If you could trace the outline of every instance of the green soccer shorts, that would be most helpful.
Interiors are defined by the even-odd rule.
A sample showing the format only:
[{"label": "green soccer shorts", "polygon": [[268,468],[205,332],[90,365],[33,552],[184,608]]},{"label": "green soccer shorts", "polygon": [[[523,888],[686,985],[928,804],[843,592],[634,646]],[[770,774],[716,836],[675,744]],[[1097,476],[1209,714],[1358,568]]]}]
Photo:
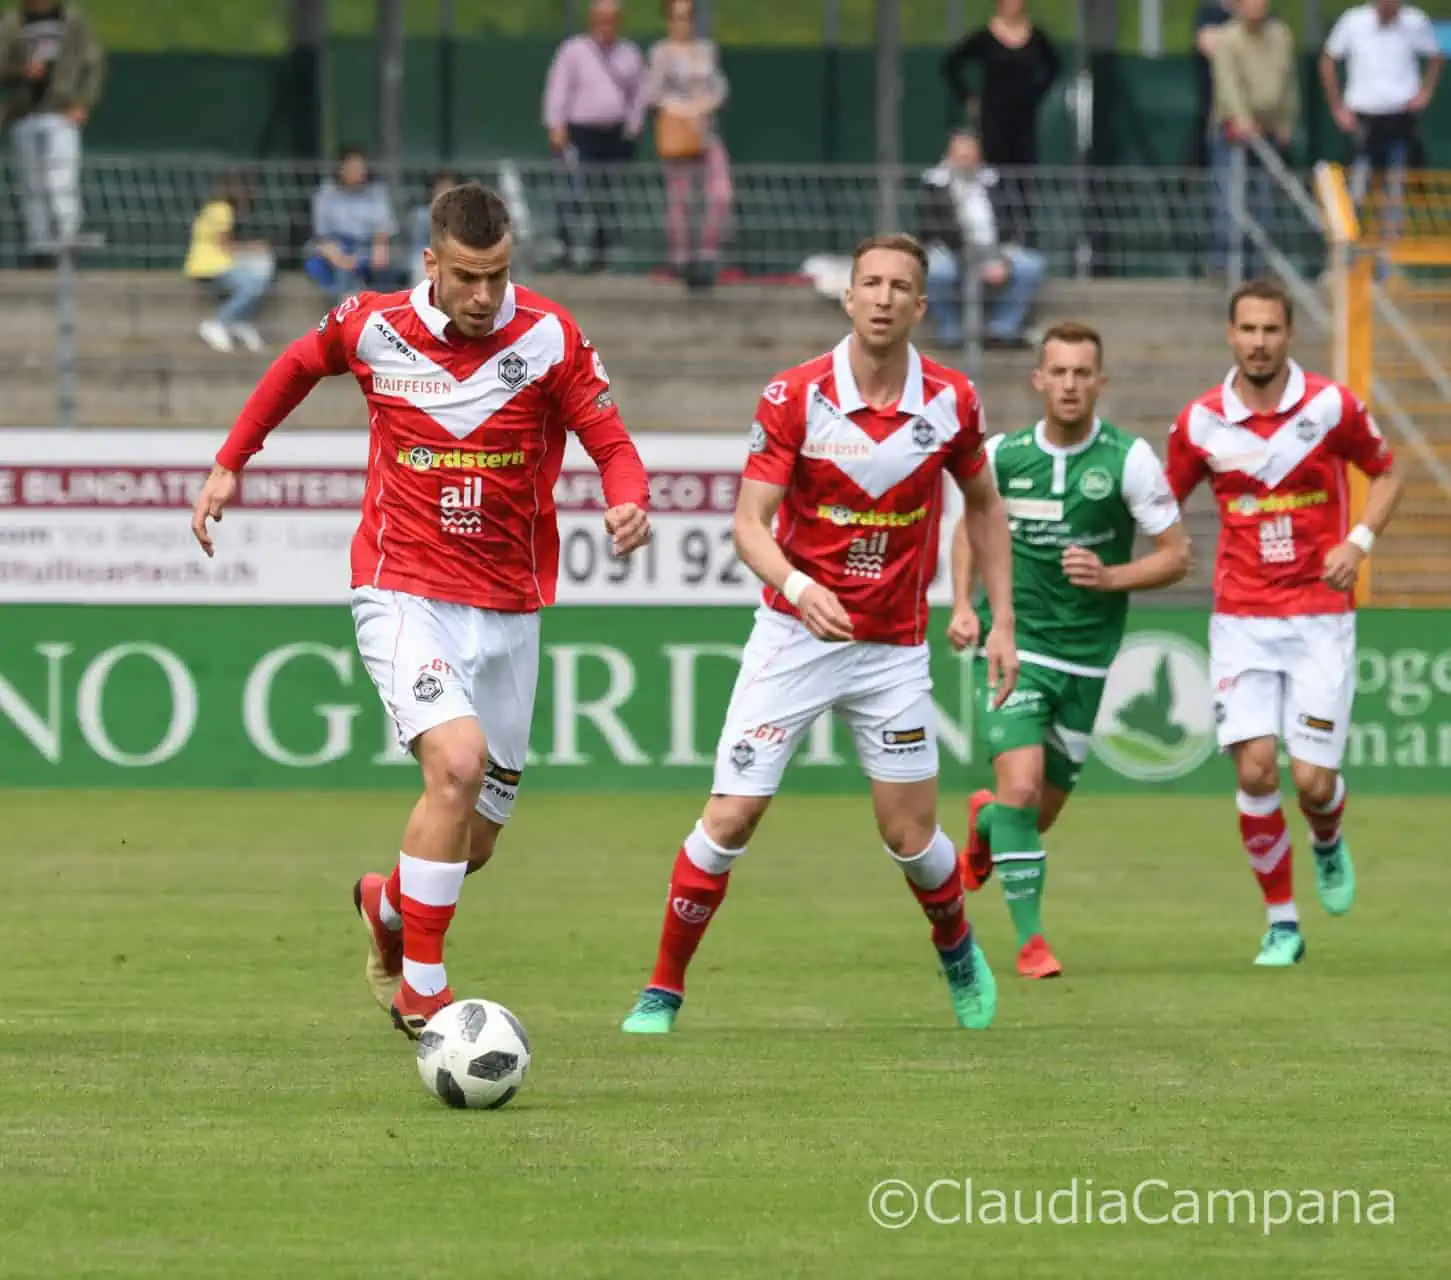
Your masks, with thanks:
[{"label": "green soccer shorts", "polygon": [[990,759],[1011,750],[1034,746],[1045,748],[1045,781],[1064,792],[1072,792],[1088,755],[1093,729],[1105,684],[1103,677],[1081,676],[1026,663],[1021,665],[1016,687],[1002,708],[991,709],[992,696],[987,686],[985,662],[979,661],[976,682],[980,699],[979,737],[986,747]]}]

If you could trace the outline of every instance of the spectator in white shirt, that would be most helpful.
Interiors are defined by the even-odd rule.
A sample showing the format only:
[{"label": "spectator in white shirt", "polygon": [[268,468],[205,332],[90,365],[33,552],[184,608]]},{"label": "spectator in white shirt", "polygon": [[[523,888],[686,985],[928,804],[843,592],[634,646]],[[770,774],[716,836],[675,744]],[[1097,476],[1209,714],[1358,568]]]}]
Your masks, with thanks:
[{"label": "spectator in white shirt", "polygon": [[[1399,209],[1406,168],[1416,166],[1420,150],[1419,121],[1434,92],[1443,62],[1435,29],[1424,11],[1393,0],[1376,0],[1345,11],[1330,32],[1318,65],[1329,108],[1338,126],[1352,138],[1354,149],[1352,191],[1358,203],[1365,195],[1372,172],[1385,175],[1392,210]],[[1346,62],[1346,84],[1342,95],[1336,63]]]}]

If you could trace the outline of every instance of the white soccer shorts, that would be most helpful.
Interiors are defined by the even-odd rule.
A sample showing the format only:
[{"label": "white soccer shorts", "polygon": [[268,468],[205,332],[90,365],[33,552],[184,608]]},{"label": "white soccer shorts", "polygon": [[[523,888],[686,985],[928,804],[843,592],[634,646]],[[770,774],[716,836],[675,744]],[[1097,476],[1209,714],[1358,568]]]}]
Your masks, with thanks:
[{"label": "white soccer shorts", "polygon": [[1345,613],[1278,618],[1214,614],[1210,627],[1211,680],[1221,749],[1262,736],[1282,739],[1291,757],[1317,767],[1340,769],[1349,731],[1355,684],[1355,614]]},{"label": "white soccer shorts", "polygon": [[397,591],[358,587],[351,597],[359,653],[396,727],[400,744],[406,749],[423,732],[454,719],[476,717],[482,729],[489,754],[487,774],[475,808],[486,818],[502,825],[511,816],[527,754],[539,665],[540,614],[488,611],[461,604],[434,601]]},{"label": "white soccer shorts", "polygon": [[815,639],[798,620],[761,608],[745,649],[717,748],[712,793],[745,796],[774,796],[799,743],[819,716],[833,710],[851,729],[860,765],[868,779],[903,783],[935,778],[939,769],[928,645],[906,646],[866,643],[830,643]]}]

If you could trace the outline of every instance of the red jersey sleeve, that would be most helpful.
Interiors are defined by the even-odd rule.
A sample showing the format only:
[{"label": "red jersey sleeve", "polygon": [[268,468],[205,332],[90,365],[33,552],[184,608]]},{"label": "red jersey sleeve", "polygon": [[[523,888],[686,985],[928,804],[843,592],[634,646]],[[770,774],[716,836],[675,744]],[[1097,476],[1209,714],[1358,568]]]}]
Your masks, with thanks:
[{"label": "red jersey sleeve", "polygon": [[343,330],[349,316],[362,310],[358,299],[351,299],[327,314],[313,331],[291,343],[273,362],[244,405],[228,437],[216,455],[216,462],[229,470],[239,471],[260,451],[267,436],[283,422],[324,376],[339,376],[349,371],[349,342]]},{"label": "red jersey sleeve", "polygon": [[964,482],[981,472],[986,462],[984,444],[985,430],[984,417],[980,401],[975,392],[970,392],[959,409],[959,430],[949,447],[947,470],[960,482]]},{"label": "red jersey sleeve", "polygon": [[1360,399],[1348,390],[1342,389],[1342,414],[1340,423],[1329,435],[1326,442],[1331,452],[1346,459],[1368,476],[1376,477],[1385,473],[1392,467],[1394,460],[1392,450],[1367,407]]},{"label": "red jersey sleeve", "polygon": [[805,415],[799,387],[793,390],[785,379],[777,379],[768,384],[761,395],[751,429],[749,452],[742,478],[784,487],[789,484],[805,436]]},{"label": "red jersey sleeve", "polygon": [[648,510],[649,486],[647,473],[613,399],[609,378],[597,351],[572,323],[564,323],[565,355],[554,376],[553,395],[567,428],[574,432],[600,472],[607,507],[631,504]]},{"label": "red jersey sleeve", "polygon": [[1176,501],[1182,505],[1188,496],[1209,474],[1204,454],[1190,437],[1189,420],[1194,408],[1192,404],[1182,411],[1171,427],[1168,437],[1165,458],[1165,472]]}]

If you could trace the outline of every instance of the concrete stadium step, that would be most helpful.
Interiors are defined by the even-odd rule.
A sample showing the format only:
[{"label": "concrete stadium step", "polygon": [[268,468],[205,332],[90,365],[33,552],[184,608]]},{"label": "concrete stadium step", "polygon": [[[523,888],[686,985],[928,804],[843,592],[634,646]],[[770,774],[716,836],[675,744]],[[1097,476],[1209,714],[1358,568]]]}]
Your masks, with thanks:
[{"label": "concrete stadium step", "polygon": [[[539,289],[570,307],[587,332],[597,333],[623,409],[634,430],[741,431],[750,420],[761,387],[773,373],[835,343],[845,328],[839,307],[809,289],[756,284],[722,287],[712,297],[687,297],[678,286],[638,277],[557,276],[539,279]],[[142,272],[86,272],[80,278],[84,305],[79,312],[80,420],[89,424],[224,425],[232,419],[266,364],[266,357],[214,355],[196,337],[195,326],[208,307],[202,293],[173,275]],[[1195,281],[1054,280],[1046,291],[1040,312],[1045,323],[1063,315],[1085,316],[1105,333],[1110,381],[1102,411],[1121,426],[1161,443],[1173,416],[1188,398],[1219,380],[1227,364],[1219,292]],[[17,272],[0,279],[4,298],[42,299],[33,306],[0,307],[0,337],[12,359],[0,372],[0,424],[29,425],[50,420],[54,404],[54,313],[46,313],[55,282],[50,274]],[[988,354],[977,378],[992,429],[1034,420],[1040,409],[1030,386],[1032,352]],[[299,427],[357,427],[365,421],[354,388],[330,382],[308,399],[293,418]],[[278,281],[274,312],[291,316],[291,331],[306,331],[321,314],[322,301],[308,281],[289,275]],[[926,348],[951,365],[961,358],[956,351],[936,351]],[[1166,313],[1183,321],[1165,326]]]}]

